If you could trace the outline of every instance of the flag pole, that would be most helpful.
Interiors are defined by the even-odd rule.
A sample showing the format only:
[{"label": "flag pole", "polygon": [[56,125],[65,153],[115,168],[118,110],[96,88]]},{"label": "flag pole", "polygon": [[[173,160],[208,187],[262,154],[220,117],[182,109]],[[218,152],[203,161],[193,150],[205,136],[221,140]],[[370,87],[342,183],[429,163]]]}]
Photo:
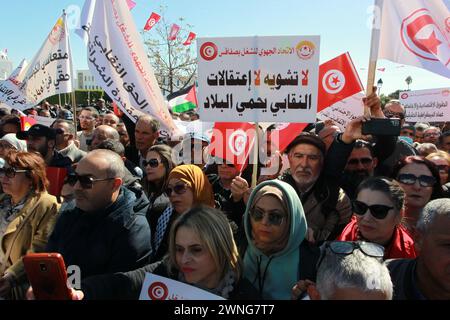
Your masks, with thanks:
[{"label": "flag pole", "polygon": [[[378,18],[374,16],[374,19],[372,23],[371,39],[370,52],[367,83],[366,90],[366,96],[372,94],[373,90],[373,86],[375,82],[376,69],[378,56],[380,36],[381,18],[382,6],[379,5],[379,1],[374,0],[374,9],[379,8],[379,12],[380,16]],[[370,117],[370,111],[368,107],[364,106],[364,115]],[[378,25],[375,23],[378,22]]]},{"label": "flag pole", "polygon": [[59,104],[60,108],[62,108],[61,101],[62,103],[61,99],[61,95],[59,92],[58,96],[59,100]]},{"label": "flag pole", "polygon": [[252,180],[251,187],[254,188],[256,187],[257,181],[258,160],[259,144],[259,130],[258,132],[259,127],[259,123],[257,122],[255,122],[255,136],[256,134],[254,146],[253,151],[254,149],[253,160],[253,167]]}]

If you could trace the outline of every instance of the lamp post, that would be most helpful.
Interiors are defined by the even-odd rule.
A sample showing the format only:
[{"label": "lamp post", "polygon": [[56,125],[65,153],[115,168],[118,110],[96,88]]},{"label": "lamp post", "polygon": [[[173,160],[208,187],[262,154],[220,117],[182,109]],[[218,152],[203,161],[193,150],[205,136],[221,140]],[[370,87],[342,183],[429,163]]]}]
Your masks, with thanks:
[{"label": "lamp post", "polygon": [[383,84],[383,82],[381,78],[380,78],[377,83],[378,95],[378,96],[380,95],[380,91]]}]

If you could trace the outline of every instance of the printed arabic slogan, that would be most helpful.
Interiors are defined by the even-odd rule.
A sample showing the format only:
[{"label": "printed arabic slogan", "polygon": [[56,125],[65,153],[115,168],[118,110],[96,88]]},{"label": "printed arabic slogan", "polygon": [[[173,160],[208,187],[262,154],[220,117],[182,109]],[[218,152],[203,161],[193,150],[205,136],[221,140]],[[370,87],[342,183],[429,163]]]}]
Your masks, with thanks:
[{"label": "printed arabic slogan", "polygon": [[245,37],[223,38],[201,38],[197,39],[198,61],[198,91],[199,111],[202,121],[241,122],[314,122],[316,118],[318,84],[320,36],[287,36],[285,37]]},{"label": "printed arabic slogan", "polygon": [[440,88],[436,89],[432,89],[400,92],[399,96],[400,98],[400,102],[405,106],[406,116],[406,121],[411,122],[443,122],[450,121],[450,111],[449,107],[450,101],[450,88]]}]

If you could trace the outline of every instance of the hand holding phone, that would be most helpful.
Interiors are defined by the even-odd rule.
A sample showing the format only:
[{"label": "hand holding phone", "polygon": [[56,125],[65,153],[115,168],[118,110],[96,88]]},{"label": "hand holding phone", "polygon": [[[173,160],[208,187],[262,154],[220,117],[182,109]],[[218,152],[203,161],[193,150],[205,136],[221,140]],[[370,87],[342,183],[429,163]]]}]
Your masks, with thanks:
[{"label": "hand holding phone", "polygon": [[63,258],[59,253],[32,253],[23,257],[24,267],[31,285],[33,289],[33,293],[36,300],[71,300],[72,298],[71,290],[67,285],[67,274]]}]

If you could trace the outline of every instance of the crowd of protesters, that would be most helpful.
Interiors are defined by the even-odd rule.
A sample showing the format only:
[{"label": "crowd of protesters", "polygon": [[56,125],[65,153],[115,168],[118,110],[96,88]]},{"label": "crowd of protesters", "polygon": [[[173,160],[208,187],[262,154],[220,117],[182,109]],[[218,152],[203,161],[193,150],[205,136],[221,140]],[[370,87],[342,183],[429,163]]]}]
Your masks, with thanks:
[{"label": "crowd of protesters", "polygon": [[[383,106],[375,93],[362,100],[374,118],[399,118],[402,126],[400,136],[364,136],[361,130],[366,117],[355,118],[342,130],[331,121],[311,123],[295,136],[285,150],[276,150],[270,140],[275,129],[271,126],[261,133],[261,147],[271,159],[277,158],[275,170],[265,173],[273,162],[260,159],[256,188],[251,186],[252,166],[248,165],[241,174],[234,163],[207,155],[211,139],[201,132],[188,133],[178,142],[160,134],[161,124],[149,115],[140,117],[135,124],[125,116],[117,115],[103,99],[77,110],[75,122],[71,110],[44,102],[26,113],[53,118],[51,126],[36,124],[24,132],[17,112],[0,109],[0,299],[34,299],[22,260],[24,254],[36,252],[59,252],[67,265],[77,265],[81,271],[81,287],[72,289],[73,299],[138,299],[147,271],[192,285],[227,299],[418,299],[450,299],[450,200],[449,196],[450,128],[447,124],[405,123],[405,108],[394,99]],[[58,194],[49,194],[48,168],[64,168],[66,175]],[[199,115],[191,111],[171,116],[182,121],[196,121]],[[183,146],[181,155],[175,151],[177,146]]]}]

